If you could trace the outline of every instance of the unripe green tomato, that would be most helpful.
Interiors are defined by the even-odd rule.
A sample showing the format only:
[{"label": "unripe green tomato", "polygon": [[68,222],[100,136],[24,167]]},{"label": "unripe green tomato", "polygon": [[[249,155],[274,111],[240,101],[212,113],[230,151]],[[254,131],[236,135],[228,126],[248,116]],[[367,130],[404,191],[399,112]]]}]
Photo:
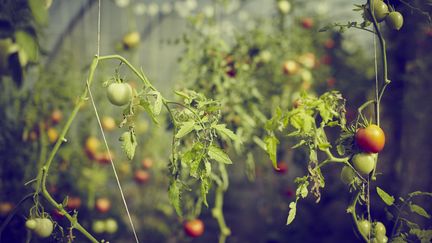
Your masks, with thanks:
[{"label": "unripe green tomato", "polygon": [[404,22],[402,14],[396,11],[392,11],[386,18],[385,21],[389,28],[393,29],[394,30],[398,30],[403,26],[403,22]]},{"label": "unripe green tomato", "polygon": [[352,161],[355,169],[359,172],[364,175],[368,175],[375,167],[375,162],[376,158],[375,154],[367,153],[358,153],[353,156]]},{"label": "unripe green tomato", "polygon": [[105,226],[105,222],[101,220],[97,220],[93,222],[92,227],[93,232],[97,234],[100,234],[104,232],[106,228]]},{"label": "unripe green tomato", "polygon": [[369,235],[371,229],[371,225],[369,221],[365,220],[362,220],[358,222],[358,229],[361,234],[366,237]]},{"label": "unripe green tomato", "polygon": [[116,232],[117,232],[118,228],[118,225],[116,220],[111,218],[110,218],[105,221],[105,231],[110,234],[112,234]]},{"label": "unripe green tomato", "polygon": [[[371,0],[371,6],[370,11],[373,11],[377,22],[382,22],[386,17],[389,13],[388,7],[383,1],[379,0]],[[370,15],[368,11],[366,11],[365,14],[366,18],[370,21],[372,22],[373,20],[372,16]]]},{"label": "unripe green tomato", "polygon": [[385,236],[386,234],[386,229],[383,223],[381,222],[376,222],[374,229],[375,229],[375,235],[378,236]]},{"label": "unripe green tomato", "polygon": [[26,228],[30,230],[34,230],[36,228],[37,224],[36,220],[32,219],[28,219],[25,224]]},{"label": "unripe green tomato", "polygon": [[132,94],[132,89],[129,84],[125,83],[113,83],[108,86],[107,91],[107,96],[110,102],[114,105],[118,106],[122,106],[127,104],[130,102]]},{"label": "unripe green tomato", "polygon": [[53,224],[51,220],[47,218],[35,218],[36,224],[36,226],[33,231],[38,236],[42,238],[46,238],[50,236],[52,234],[53,230]]},{"label": "unripe green tomato", "polygon": [[355,172],[352,168],[348,166],[344,166],[341,171],[341,173],[340,177],[343,183],[344,182],[346,184],[350,184],[354,179],[356,176]]},{"label": "unripe green tomato", "polygon": [[387,243],[388,241],[388,237],[384,235],[378,235],[374,238],[373,238],[371,242],[374,243]]}]

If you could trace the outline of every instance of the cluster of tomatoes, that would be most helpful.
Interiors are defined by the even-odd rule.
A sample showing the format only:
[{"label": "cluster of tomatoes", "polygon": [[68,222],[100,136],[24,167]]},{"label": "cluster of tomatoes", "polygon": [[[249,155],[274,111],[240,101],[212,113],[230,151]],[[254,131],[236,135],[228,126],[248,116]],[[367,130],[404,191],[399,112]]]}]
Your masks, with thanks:
[{"label": "cluster of tomatoes", "polygon": [[365,18],[370,21],[374,21],[370,13],[374,12],[373,13],[377,22],[379,23],[383,21],[385,21],[388,27],[394,30],[399,30],[403,25],[403,17],[401,13],[397,11],[391,10],[393,11],[389,11],[389,9],[388,5],[381,0],[371,0],[371,6],[367,6],[364,13]]},{"label": "cluster of tomatoes", "polygon": [[359,230],[361,234],[367,238],[368,238],[369,234],[373,234],[374,236],[371,241],[373,243],[386,243],[388,242],[388,238],[386,235],[386,229],[383,223],[378,221],[374,223],[373,224],[373,229],[370,222],[366,220],[362,220],[360,221],[359,222]]},{"label": "cluster of tomatoes", "polygon": [[35,218],[31,218],[27,220],[25,224],[26,228],[33,232],[36,235],[41,238],[46,238],[50,236],[52,234],[54,227],[52,220],[46,217],[40,217]]},{"label": "cluster of tomatoes", "polygon": [[[371,124],[364,128],[359,128],[355,135],[355,140],[356,146],[363,152],[356,153],[352,158],[352,162],[354,167],[360,174],[365,175],[369,175],[374,169],[376,165],[377,154],[384,148],[385,142],[385,135],[382,129],[378,125]],[[344,166],[341,173],[341,178],[344,183],[350,184],[354,179],[356,175],[354,171],[348,166]]]}]

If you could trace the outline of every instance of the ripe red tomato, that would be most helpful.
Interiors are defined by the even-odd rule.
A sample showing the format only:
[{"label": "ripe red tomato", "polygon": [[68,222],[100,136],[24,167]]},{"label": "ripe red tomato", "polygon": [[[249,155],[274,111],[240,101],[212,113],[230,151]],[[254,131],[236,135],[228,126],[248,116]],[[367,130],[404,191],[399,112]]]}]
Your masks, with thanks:
[{"label": "ripe red tomato", "polygon": [[335,45],[335,43],[333,39],[327,39],[324,43],[324,47],[327,49],[333,49]]},{"label": "ripe red tomato", "polygon": [[80,207],[82,202],[81,201],[80,197],[76,196],[70,196],[69,198],[68,196],[67,207],[67,208],[72,210],[77,209]]},{"label": "ripe red tomato", "polygon": [[313,19],[309,17],[305,17],[307,18],[303,18],[301,21],[301,24],[303,28],[307,29],[311,29],[313,27],[314,23]]},{"label": "ripe red tomato", "polygon": [[109,211],[111,207],[111,202],[108,198],[102,197],[96,200],[95,206],[97,211],[101,213],[105,213]]},{"label": "ripe red tomato", "polygon": [[143,168],[148,169],[152,168],[153,164],[153,160],[150,158],[144,158],[141,163],[143,167]]},{"label": "ripe red tomato", "polygon": [[191,237],[197,237],[201,236],[204,232],[204,224],[202,220],[198,219],[192,219],[194,220],[189,220],[184,223],[184,230],[187,235]]},{"label": "ripe red tomato", "polygon": [[111,153],[111,157],[113,160],[115,156],[114,155],[113,151],[110,152],[106,151],[98,154],[96,154],[95,159],[98,163],[103,164],[110,164],[111,160],[110,161],[110,156],[109,156]]},{"label": "ripe red tomato", "polygon": [[286,162],[280,161],[279,163],[278,161],[277,168],[278,166],[277,170],[275,167],[274,169],[277,173],[284,174],[288,171],[288,164],[287,166]]},{"label": "ripe red tomato", "polygon": [[150,177],[150,173],[144,170],[139,169],[141,170],[136,170],[134,174],[134,178],[137,183],[142,184],[147,183],[145,182],[149,181]]},{"label": "ripe red tomato", "polygon": [[0,202],[0,216],[4,216],[8,215],[13,208],[14,207],[12,203],[8,202]]},{"label": "ripe red tomato", "polygon": [[51,113],[51,121],[53,124],[57,124],[58,123],[62,120],[63,116],[62,112],[60,110],[56,109]]},{"label": "ripe red tomato", "polygon": [[355,140],[358,146],[364,151],[370,153],[377,153],[381,151],[384,147],[385,143],[385,135],[382,129],[376,125],[373,124],[366,127],[367,128],[362,128],[358,129],[355,135]]}]

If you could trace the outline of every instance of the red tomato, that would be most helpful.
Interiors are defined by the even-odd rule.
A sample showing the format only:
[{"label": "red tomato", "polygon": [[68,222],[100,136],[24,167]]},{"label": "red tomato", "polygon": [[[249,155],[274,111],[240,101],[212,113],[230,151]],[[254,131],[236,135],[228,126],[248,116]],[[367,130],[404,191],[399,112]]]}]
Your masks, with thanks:
[{"label": "red tomato", "polygon": [[51,121],[53,124],[57,124],[58,123],[62,120],[63,116],[62,112],[59,110],[58,109],[54,110],[51,114]]},{"label": "red tomato", "polygon": [[102,197],[97,199],[95,204],[96,210],[100,212],[101,213],[105,213],[109,211],[111,207],[111,202],[108,198]]},{"label": "red tomato", "polygon": [[336,79],[333,77],[331,77],[326,80],[327,86],[331,88],[335,86],[336,82]]},{"label": "red tomato", "polygon": [[324,43],[324,47],[327,49],[333,49],[335,45],[335,43],[333,39],[327,39]]},{"label": "red tomato", "polygon": [[284,174],[288,171],[288,166],[285,162],[281,161],[282,162],[278,162],[277,166],[278,168],[276,169],[275,167],[274,169],[277,173]]},{"label": "red tomato", "polygon": [[8,202],[0,202],[0,216],[4,216],[8,215],[13,208],[14,207],[12,203]]},{"label": "red tomato", "polygon": [[364,151],[370,153],[377,153],[381,151],[384,147],[385,143],[385,135],[382,129],[376,125],[372,124],[365,128],[362,128],[358,129],[355,135],[355,140],[358,146]]},{"label": "red tomato", "polygon": [[142,163],[143,168],[148,169],[152,168],[153,164],[153,160],[150,158],[144,158],[141,163]]},{"label": "red tomato", "polygon": [[194,220],[189,220],[184,223],[184,230],[187,235],[191,237],[197,237],[201,236],[204,232],[204,224],[202,220],[198,219],[192,219]]},{"label": "red tomato", "polygon": [[142,184],[147,183],[145,182],[149,181],[150,177],[150,173],[144,170],[136,170],[134,174],[134,178],[137,183]]},{"label": "red tomato", "polygon": [[311,29],[313,27],[314,23],[313,19],[309,17],[306,17],[301,20],[301,24],[303,27],[303,28],[307,29]]},{"label": "red tomato", "polygon": [[68,198],[67,207],[67,208],[72,210],[77,209],[80,207],[82,202],[81,201],[80,197],[76,196],[71,196]]}]

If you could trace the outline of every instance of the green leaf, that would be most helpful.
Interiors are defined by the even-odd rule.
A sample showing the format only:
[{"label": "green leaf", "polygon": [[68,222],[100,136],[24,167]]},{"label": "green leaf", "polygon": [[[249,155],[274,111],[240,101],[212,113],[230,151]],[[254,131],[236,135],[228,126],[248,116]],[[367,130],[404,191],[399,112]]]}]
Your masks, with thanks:
[{"label": "green leaf", "polygon": [[424,217],[430,219],[431,217],[426,211],[425,209],[418,205],[414,204],[410,204],[409,206],[411,211],[412,212]]},{"label": "green leaf", "polygon": [[292,202],[289,204],[289,208],[290,208],[286,224],[287,225],[291,224],[295,218],[296,214],[296,202]]},{"label": "green leaf", "polygon": [[24,31],[19,30],[15,32],[15,35],[16,41],[20,47],[20,51],[24,51],[27,56],[29,61],[36,62],[38,58],[39,50],[38,44],[36,42],[36,37]]},{"label": "green leaf", "polygon": [[252,139],[255,143],[256,144],[265,151],[267,151],[266,144],[263,140],[256,136],[255,135]]},{"label": "green leaf", "polygon": [[376,187],[377,193],[379,195],[383,202],[389,206],[393,205],[394,201],[395,201],[394,197],[390,195],[380,188],[378,187]]},{"label": "green leaf", "polygon": [[432,197],[432,192],[424,192],[420,191],[416,191],[409,194],[410,197],[419,196],[428,196]]},{"label": "green leaf", "polygon": [[221,149],[213,145],[210,145],[208,149],[208,154],[210,158],[218,162],[226,164],[232,164],[232,162],[228,155]]},{"label": "green leaf", "polygon": [[121,147],[124,152],[129,160],[132,160],[134,156],[136,147],[137,146],[137,142],[135,133],[131,131],[127,132],[124,132],[119,139],[122,143]]},{"label": "green leaf", "polygon": [[184,98],[185,99],[190,99],[190,96],[186,93],[179,91],[175,91],[175,94],[179,96]]},{"label": "green leaf", "polygon": [[203,200],[204,205],[207,207],[208,207],[207,197],[206,197],[210,189],[210,178],[208,177],[201,179],[201,196]]},{"label": "green leaf", "polygon": [[162,107],[162,97],[160,93],[158,92],[155,93],[156,97],[153,108],[154,113],[156,116],[160,114]]},{"label": "green leaf", "polygon": [[154,113],[153,114],[153,109],[150,108],[150,104],[147,100],[143,99],[141,99],[140,102],[140,104],[145,110],[151,118],[154,123],[157,124],[158,124],[158,122]]},{"label": "green leaf", "polygon": [[181,182],[180,182],[176,180],[172,180],[169,186],[168,193],[169,199],[171,203],[175,209],[176,213],[180,216],[182,216],[181,203]]},{"label": "green leaf", "polygon": [[218,124],[216,125],[212,125],[212,126],[223,138],[224,136],[234,141],[238,141],[238,142],[242,143],[240,137],[239,137],[233,132],[230,129],[226,128],[226,124]]},{"label": "green leaf", "polygon": [[304,181],[298,184],[298,186],[296,190],[296,195],[297,197],[306,198],[308,194],[308,187],[309,183],[306,179],[306,181]]},{"label": "green leaf", "polygon": [[45,7],[45,0],[29,0],[28,3],[31,11],[34,18],[35,22],[41,25],[46,25],[48,22],[48,12],[46,8]]},{"label": "green leaf", "polygon": [[175,136],[175,138],[179,138],[178,139],[183,137],[189,133],[193,130],[194,130],[195,122],[196,121],[187,121],[182,123],[181,127]]},{"label": "green leaf", "polygon": [[265,138],[266,148],[267,152],[269,155],[272,162],[274,168],[277,169],[277,145],[279,142],[279,141],[276,137],[272,135]]},{"label": "green leaf", "polygon": [[409,233],[415,235],[419,239],[421,243],[430,243],[432,240],[432,230],[427,230],[415,229],[411,229]]}]

